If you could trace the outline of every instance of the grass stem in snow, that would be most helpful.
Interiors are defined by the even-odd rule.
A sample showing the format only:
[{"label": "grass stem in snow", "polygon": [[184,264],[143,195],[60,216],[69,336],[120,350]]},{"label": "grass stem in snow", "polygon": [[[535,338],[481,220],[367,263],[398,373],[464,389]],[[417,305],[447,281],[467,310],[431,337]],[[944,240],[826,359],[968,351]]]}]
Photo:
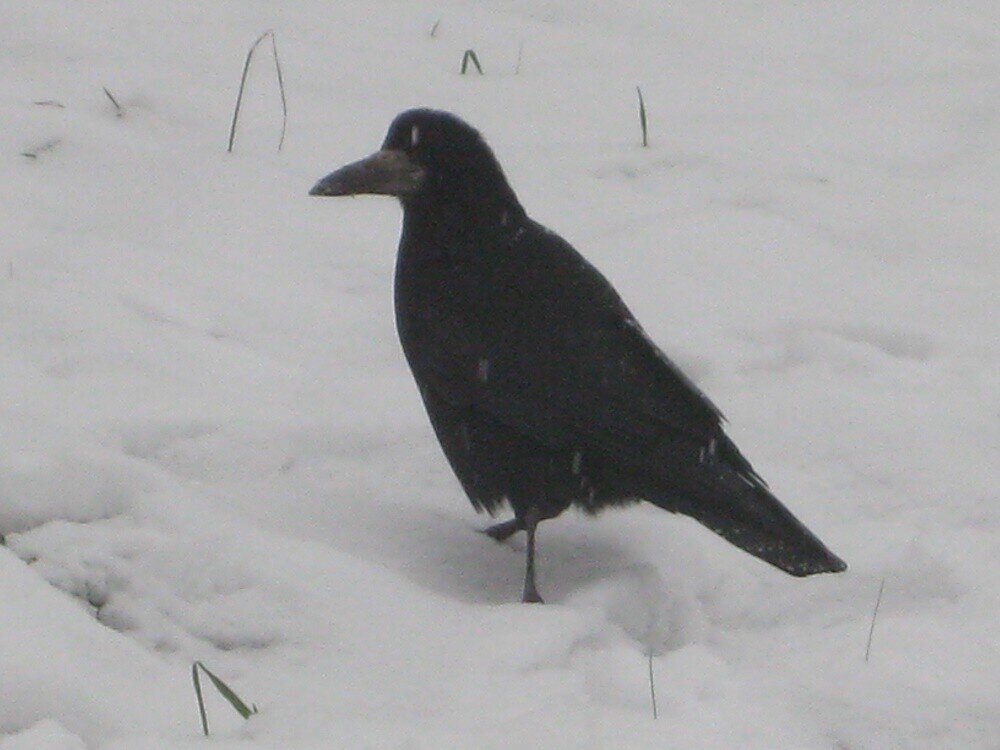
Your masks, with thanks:
[{"label": "grass stem in snow", "polygon": [[52,150],[62,142],[57,137],[46,141],[37,146],[25,151],[21,152],[22,156],[35,160],[42,154]]},{"label": "grass stem in snow", "polygon": [[288,110],[282,71],[276,45],[276,37],[272,30],[270,35],[278,85],[282,108],[282,127],[277,151],[281,151],[284,143],[286,132]]},{"label": "grass stem in snow", "polygon": [[480,75],[483,75],[483,71],[475,51],[471,49],[467,49],[463,56],[460,73],[464,76],[467,71],[470,60]]},{"label": "grass stem in snow", "polygon": [[192,664],[192,675],[203,731],[206,737],[210,734],[199,673],[199,669],[208,677],[216,689],[243,718],[247,719],[258,712],[257,706],[248,707],[242,699],[224,682],[213,673],[202,663],[202,662],[198,661]]},{"label": "grass stem in snow", "polygon": [[639,115],[642,137],[642,147],[648,147],[647,115],[642,92],[640,87],[636,85],[637,96],[638,94]]},{"label": "grass stem in snow", "polygon": [[206,712],[198,669],[199,663],[195,662],[192,666],[192,678],[200,715],[203,732],[206,737],[210,735]]},{"label": "grass stem in snow", "polygon": [[653,665],[653,652],[651,648],[648,654],[648,668],[649,684],[651,700],[653,718],[655,721],[658,717],[657,701],[655,690],[655,685]]},{"label": "grass stem in snow", "polygon": [[885,577],[881,581],[874,608],[867,640],[865,655],[865,662],[868,663],[870,655],[873,637],[877,615],[884,590],[885,584]]},{"label": "grass stem in snow", "polygon": [[250,66],[254,53],[264,39],[270,37],[282,107],[282,127],[277,151],[281,151],[285,137],[287,122],[287,103],[283,80],[283,75],[276,46],[276,40],[274,32],[269,30],[261,34],[252,44],[245,59],[231,125],[227,150],[230,154],[233,150],[238,120]]},{"label": "grass stem in snow", "polygon": [[116,112],[116,117],[121,118],[124,116],[124,110],[114,95],[110,91],[107,87],[102,87],[105,94],[115,108]]}]

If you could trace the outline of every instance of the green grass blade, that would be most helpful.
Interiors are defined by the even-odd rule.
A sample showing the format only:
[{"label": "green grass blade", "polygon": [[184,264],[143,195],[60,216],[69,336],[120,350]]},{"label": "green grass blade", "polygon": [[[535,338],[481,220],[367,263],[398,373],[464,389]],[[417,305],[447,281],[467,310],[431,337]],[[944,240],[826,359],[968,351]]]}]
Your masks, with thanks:
[{"label": "green grass blade", "polygon": [[209,678],[217,690],[244,719],[248,718],[256,712],[256,706],[252,709],[245,704],[242,700],[230,687],[211,671],[202,662],[196,662],[196,664]]},{"label": "green grass blade", "polygon": [[219,693],[243,719],[247,719],[254,714],[258,713],[258,709],[255,703],[250,707],[222,680],[205,666],[201,661],[195,661],[192,666],[192,675],[203,731],[206,737],[209,736],[209,728],[199,672],[200,669],[209,679]]},{"label": "green grass blade", "polygon": [[470,60],[479,74],[483,76],[483,69],[474,50],[468,49],[464,52],[460,71],[462,75],[466,74]]}]

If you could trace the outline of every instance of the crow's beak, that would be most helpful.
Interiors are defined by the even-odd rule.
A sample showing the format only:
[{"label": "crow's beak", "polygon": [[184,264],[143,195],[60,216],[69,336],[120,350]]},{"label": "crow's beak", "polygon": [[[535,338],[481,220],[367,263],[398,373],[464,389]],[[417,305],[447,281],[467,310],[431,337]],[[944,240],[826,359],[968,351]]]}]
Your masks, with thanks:
[{"label": "crow's beak", "polygon": [[308,193],[313,196],[341,196],[361,194],[376,194],[403,197],[417,191],[425,178],[424,170],[402,151],[394,149],[383,149],[365,158],[342,167],[323,178]]}]

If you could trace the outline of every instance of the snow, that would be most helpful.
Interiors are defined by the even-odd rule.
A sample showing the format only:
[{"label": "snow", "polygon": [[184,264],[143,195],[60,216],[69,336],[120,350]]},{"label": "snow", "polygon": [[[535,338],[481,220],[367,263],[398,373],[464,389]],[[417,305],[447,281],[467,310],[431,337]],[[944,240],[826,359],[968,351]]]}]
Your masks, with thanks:
[{"label": "snow", "polygon": [[[998,64],[995,3],[634,2],[625,6],[588,0],[416,3],[337,2],[87,3],[41,0],[0,10],[0,104],[5,135],[0,171],[0,555],[0,750],[128,750],[203,746],[189,670],[200,659],[261,711],[245,723],[208,690],[214,746],[224,748],[993,748],[1000,746],[1000,549],[997,305]],[[538,551],[543,607],[518,605],[524,540],[489,541],[439,452],[394,337],[390,285],[400,211],[389,199],[319,200],[305,195],[318,177],[377,148],[393,115],[413,105],[452,109],[485,131],[529,213],[565,236],[612,279],[649,334],[729,416],[731,434],[773,488],[851,567],[845,574],[794,580],[750,558],[694,523],[642,505],[589,518],[570,514],[541,526]],[[268,45],[257,50],[233,154],[224,152],[240,68],[250,42],[274,28],[291,114],[280,154],[280,104]],[[640,149],[635,84],[643,86],[651,145]],[[486,74],[459,76],[462,52],[472,48]],[[876,595],[886,580],[868,663],[863,658]],[[648,655],[652,654],[659,718],[651,718]]]}]

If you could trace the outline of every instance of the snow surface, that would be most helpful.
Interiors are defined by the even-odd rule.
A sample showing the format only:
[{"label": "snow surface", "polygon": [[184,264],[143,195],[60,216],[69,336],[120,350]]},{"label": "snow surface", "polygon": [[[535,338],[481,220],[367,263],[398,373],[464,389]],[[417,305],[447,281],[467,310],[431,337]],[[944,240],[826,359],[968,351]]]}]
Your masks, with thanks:
[{"label": "snow surface", "polygon": [[[1000,542],[997,307],[1000,60],[996,0],[885,2],[509,0],[505,2],[88,2],[33,0],[0,9],[0,228],[0,648],[0,750],[195,748],[203,745],[190,679],[191,662],[201,659],[261,711],[245,723],[211,694],[214,748],[1000,748]],[[305,195],[317,177],[376,148],[393,114],[419,104],[455,110],[485,131],[531,215],[564,235],[611,277],[646,328],[729,415],[732,435],[779,494],[851,567],[845,575],[794,580],[737,551],[692,522],[646,507],[546,522],[539,537],[543,607],[517,605],[524,542],[497,545],[475,532],[488,522],[475,516],[440,454],[394,338],[390,285],[400,211],[389,199],[317,200]],[[257,50],[234,154],[224,152],[241,63],[251,41],[267,28],[276,30],[289,104],[288,140],[279,154],[280,106],[267,44]],[[649,112],[651,148],[639,148],[635,85],[641,84]],[[457,75],[462,52],[475,48],[486,75]],[[864,655],[877,591],[886,580],[867,664]],[[653,653],[658,719],[651,718],[647,654]]]}]

